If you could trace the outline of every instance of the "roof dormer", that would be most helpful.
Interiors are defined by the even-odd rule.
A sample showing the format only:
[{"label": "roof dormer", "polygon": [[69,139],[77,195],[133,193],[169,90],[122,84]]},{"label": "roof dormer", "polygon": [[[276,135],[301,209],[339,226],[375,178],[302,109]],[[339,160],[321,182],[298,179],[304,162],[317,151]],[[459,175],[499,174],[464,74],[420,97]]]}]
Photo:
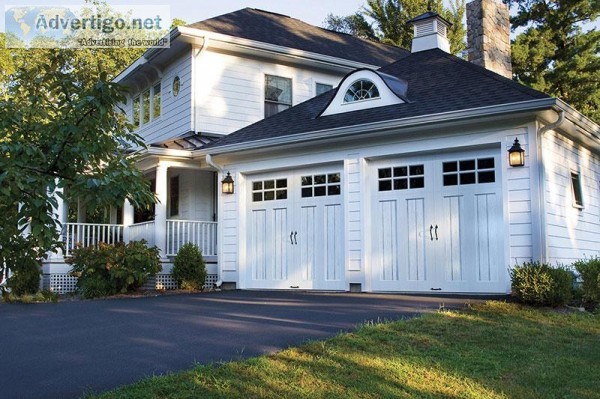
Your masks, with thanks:
[{"label": "roof dormer", "polygon": [[390,75],[369,69],[359,69],[347,75],[339,85],[333,98],[327,106],[320,116],[324,116],[352,111],[397,104],[409,102],[406,96],[408,85],[406,81]]},{"label": "roof dormer", "polygon": [[414,27],[414,35],[411,49],[412,53],[438,48],[448,53],[450,52],[450,46],[448,38],[448,32],[449,28],[452,24],[443,18],[439,14],[429,11],[416,17],[409,21]]}]

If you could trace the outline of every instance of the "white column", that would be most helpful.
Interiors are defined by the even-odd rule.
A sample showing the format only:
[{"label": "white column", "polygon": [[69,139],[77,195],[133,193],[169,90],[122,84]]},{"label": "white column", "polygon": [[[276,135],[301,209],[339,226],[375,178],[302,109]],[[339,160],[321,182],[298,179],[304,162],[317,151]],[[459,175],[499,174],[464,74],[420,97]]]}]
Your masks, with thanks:
[{"label": "white column", "polygon": [[[50,194],[55,198],[56,202],[56,206],[53,210],[53,215],[55,219],[59,222],[56,227],[59,235],[66,229],[67,217],[68,216],[66,204],[61,196],[63,192],[63,188],[57,188],[54,192]],[[50,258],[52,259],[63,260],[63,253],[59,249],[58,253],[50,253]],[[62,237],[58,238],[61,239]]]},{"label": "white column", "polygon": [[156,169],[156,189],[157,203],[155,207],[155,244],[160,249],[162,257],[166,257],[166,253],[167,233],[166,229],[167,211],[167,182],[168,166],[164,164],[159,163]]},{"label": "white column", "polygon": [[123,239],[126,243],[130,241],[130,234],[129,236],[130,231],[129,227],[134,223],[134,208],[128,200],[125,200],[123,207]]}]

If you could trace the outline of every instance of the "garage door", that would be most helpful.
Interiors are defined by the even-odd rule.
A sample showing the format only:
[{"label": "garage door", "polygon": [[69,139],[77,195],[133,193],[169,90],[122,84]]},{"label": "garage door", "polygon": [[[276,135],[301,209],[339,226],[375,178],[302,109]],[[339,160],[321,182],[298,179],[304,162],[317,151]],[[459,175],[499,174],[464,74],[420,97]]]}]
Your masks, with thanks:
[{"label": "garage door", "polygon": [[248,200],[247,235],[248,261],[246,265],[246,287],[251,288],[278,289],[307,289],[344,290],[344,241],[343,198],[341,175],[341,169],[330,168],[258,175],[248,177],[247,196]]},{"label": "garage door", "polygon": [[503,218],[499,150],[481,150],[476,152],[418,157],[376,162],[371,172],[377,180],[372,199],[374,220],[372,241],[373,289],[382,291],[463,292],[495,293],[505,291],[505,274],[506,264],[503,252]]}]

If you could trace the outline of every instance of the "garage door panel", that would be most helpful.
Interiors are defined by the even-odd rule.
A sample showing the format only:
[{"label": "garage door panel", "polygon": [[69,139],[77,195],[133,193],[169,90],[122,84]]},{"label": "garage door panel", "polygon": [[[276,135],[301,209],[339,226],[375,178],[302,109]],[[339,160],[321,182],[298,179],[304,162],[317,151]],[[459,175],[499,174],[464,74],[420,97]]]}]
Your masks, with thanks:
[{"label": "garage door panel", "polygon": [[252,276],[254,280],[267,280],[267,259],[266,255],[267,235],[266,228],[267,224],[266,220],[267,216],[267,211],[263,209],[264,210],[256,210],[252,211],[251,222],[251,254],[250,258],[252,259]]},{"label": "garage door panel", "polygon": [[300,259],[301,279],[304,281],[311,281],[314,277],[314,270],[316,259],[316,253],[319,252],[318,243],[315,239],[316,235],[315,226],[316,210],[316,206],[302,206],[300,212],[300,226],[298,244],[300,247]]},{"label": "garage door panel", "polygon": [[446,281],[463,281],[463,258],[462,254],[466,252],[463,249],[463,243],[461,239],[461,217],[463,213],[464,205],[464,200],[462,196],[458,195],[454,196],[445,196],[443,199],[443,213],[444,217],[443,222],[439,225],[438,234],[444,243],[444,252]]},{"label": "garage door panel", "polygon": [[381,272],[380,278],[385,281],[389,281],[398,280],[398,252],[397,247],[398,239],[397,228],[398,224],[396,211],[397,205],[397,201],[392,200],[388,201],[379,201],[378,221],[379,241],[378,255]]},{"label": "garage door panel", "polygon": [[288,259],[287,252],[290,232],[288,228],[288,212],[287,208],[277,208],[273,210],[273,234],[271,236],[275,240],[269,244],[268,247],[273,249],[273,262],[272,269],[273,273],[272,278],[275,280],[286,280],[288,276]]},{"label": "garage door panel", "polygon": [[343,230],[344,228],[342,207],[339,203],[334,205],[327,205],[324,207],[325,249],[325,280],[332,281],[340,281],[343,277],[344,252],[343,249]]},{"label": "garage door panel", "polygon": [[406,251],[406,261],[407,279],[411,281],[426,281],[427,275],[425,264],[426,259],[425,252],[426,229],[425,218],[425,198],[415,198],[406,200],[406,228],[401,230],[406,231],[406,240],[407,244]]},{"label": "garage door panel", "polygon": [[497,206],[497,194],[481,194],[475,195],[476,211],[476,219],[477,236],[476,240],[477,244],[477,281],[497,281],[498,260],[496,255],[498,248],[498,240],[495,236],[497,233],[497,218],[495,210]]}]

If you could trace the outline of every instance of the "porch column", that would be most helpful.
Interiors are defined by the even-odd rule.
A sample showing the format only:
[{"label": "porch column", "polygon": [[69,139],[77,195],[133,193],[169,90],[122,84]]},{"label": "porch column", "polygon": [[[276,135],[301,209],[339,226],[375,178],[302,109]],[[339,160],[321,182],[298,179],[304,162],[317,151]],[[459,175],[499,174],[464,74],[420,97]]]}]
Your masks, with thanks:
[{"label": "porch column", "polygon": [[125,200],[123,207],[123,221],[122,219],[123,227],[123,241],[126,243],[130,241],[129,227],[133,224],[134,220],[134,208],[128,200]]},{"label": "porch column", "polygon": [[[67,205],[63,198],[61,196],[63,192],[63,188],[57,188],[54,192],[50,194],[55,198],[56,202],[56,206],[53,210],[53,216],[59,223],[57,226],[57,231],[60,236],[59,240],[62,239],[63,231],[64,233],[66,229],[67,217],[68,216]],[[63,253],[60,249],[57,253],[49,253],[51,259],[63,260]]]},{"label": "porch column", "polygon": [[160,249],[162,257],[166,257],[167,229],[166,231],[167,209],[167,182],[168,166],[164,164],[159,163],[156,169],[156,189],[157,203],[155,207],[155,244]]}]

